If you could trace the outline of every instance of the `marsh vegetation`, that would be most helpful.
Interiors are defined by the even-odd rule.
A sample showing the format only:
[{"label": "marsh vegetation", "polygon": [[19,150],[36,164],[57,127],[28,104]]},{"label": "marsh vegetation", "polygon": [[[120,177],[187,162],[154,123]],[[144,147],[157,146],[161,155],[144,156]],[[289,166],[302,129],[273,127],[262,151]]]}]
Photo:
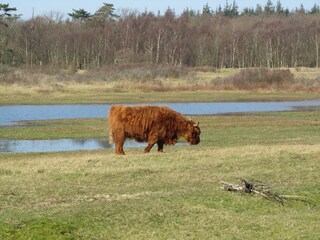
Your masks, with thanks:
[{"label": "marsh vegetation", "polygon": [[[46,70],[20,69],[1,67],[6,69],[0,76],[1,81],[0,88],[0,104],[34,104],[89,103],[105,103],[124,102],[129,103],[150,102],[196,102],[219,101],[276,101],[312,99],[318,98],[320,86],[318,69],[305,68],[297,69],[281,69],[277,70],[267,69],[224,69],[214,70],[167,67],[156,66],[130,65],[131,66],[113,67],[93,71],[89,70],[72,72],[60,70],[50,74]],[[268,79],[261,76],[269,76]]]}]

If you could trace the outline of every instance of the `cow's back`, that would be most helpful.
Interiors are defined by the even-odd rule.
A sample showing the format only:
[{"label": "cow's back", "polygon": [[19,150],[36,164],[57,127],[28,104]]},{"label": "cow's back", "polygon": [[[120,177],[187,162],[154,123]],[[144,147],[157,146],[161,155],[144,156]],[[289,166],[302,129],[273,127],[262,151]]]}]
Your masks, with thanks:
[{"label": "cow's back", "polygon": [[110,108],[109,113],[110,142],[113,143],[113,134],[116,132],[121,132],[125,133],[127,137],[136,139],[138,141],[146,141],[148,133],[152,128],[162,126],[164,125],[164,121],[169,120],[165,118],[167,118],[168,112],[173,111],[166,107],[150,106],[129,106],[115,105]]}]

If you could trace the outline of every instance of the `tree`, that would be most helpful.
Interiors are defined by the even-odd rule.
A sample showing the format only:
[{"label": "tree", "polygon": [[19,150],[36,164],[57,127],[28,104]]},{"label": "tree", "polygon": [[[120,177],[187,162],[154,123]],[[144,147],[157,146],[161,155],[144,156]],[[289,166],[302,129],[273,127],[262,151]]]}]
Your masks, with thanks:
[{"label": "tree", "polygon": [[68,13],[68,14],[71,18],[75,20],[80,20],[78,21],[82,22],[92,17],[92,15],[88,12],[86,10],[82,9],[77,10],[73,9],[73,13]]},{"label": "tree", "polygon": [[312,41],[314,45],[315,63],[315,67],[319,68],[320,66],[320,24],[319,26],[320,22],[319,20],[314,20],[308,27],[310,36]]},{"label": "tree", "polygon": [[270,15],[274,13],[275,11],[275,6],[274,8],[273,4],[271,0],[268,0],[264,8],[264,12],[266,15]]},{"label": "tree", "polygon": [[13,16],[11,12],[17,11],[16,10],[16,8],[9,7],[9,4],[0,4],[0,62],[2,63],[16,65],[16,61],[12,60],[15,59],[16,54],[14,50],[7,46],[10,40],[11,30],[10,23],[13,23],[19,16],[15,14]]},{"label": "tree", "polygon": [[7,23],[4,21],[7,19],[9,19],[13,17],[13,18],[17,18],[19,17],[18,15],[14,15],[12,16],[11,12],[16,10],[18,9],[9,7],[9,4],[0,4],[0,24],[2,24],[6,26],[7,26]]},{"label": "tree", "polygon": [[103,3],[103,6],[98,9],[94,15],[93,14],[94,19],[101,21],[110,20],[115,20],[119,18],[119,16],[114,13],[115,9],[114,10],[114,5],[112,4],[107,3]]},{"label": "tree", "polygon": [[296,9],[296,12],[303,14],[307,13],[306,12],[304,7],[303,4],[300,4],[300,5],[299,9]]},{"label": "tree", "polygon": [[263,12],[262,7],[259,3],[258,5],[257,3],[255,11],[256,15],[261,15]]},{"label": "tree", "polygon": [[239,15],[238,8],[238,7],[235,1],[234,0],[232,5],[228,3],[228,0],[227,0],[225,6],[223,10],[224,16],[231,17],[231,18],[236,17]]},{"label": "tree", "polygon": [[240,16],[236,1],[228,0],[225,6],[212,10],[207,3],[199,11],[185,10],[180,16],[169,8],[163,15],[146,12],[127,11],[120,13],[121,17],[116,16],[113,5],[104,3],[102,7],[92,15],[83,9],[74,9],[69,15],[69,19],[46,17],[35,17],[30,20],[14,21],[16,15],[12,14],[15,9],[6,4],[0,4],[0,39],[0,64],[18,65],[16,63],[25,63],[29,66],[37,67],[46,65],[65,68],[74,67],[86,69],[114,64],[116,59],[121,63],[142,63],[196,66],[212,66],[217,68],[228,67],[320,67],[320,35],[319,8],[318,3],[311,9],[304,9],[303,6],[291,12],[284,8],[278,0],[273,1],[269,0],[265,6],[258,5],[252,8],[244,8]]},{"label": "tree", "polygon": [[203,7],[202,14],[203,15],[212,15],[212,13],[211,9],[208,4],[207,2]]},{"label": "tree", "polygon": [[237,5],[235,0],[234,0],[232,5],[231,12],[231,17],[235,17],[239,16],[239,12],[238,9],[239,9],[238,5]]},{"label": "tree", "polygon": [[319,5],[315,4],[314,5],[311,10],[310,12],[311,14],[315,14],[320,13],[320,9]]},{"label": "tree", "polygon": [[242,14],[243,15],[247,15],[251,16],[256,15],[255,10],[252,8],[247,8],[247,7],[243,9]]},{"label": "tree", "polygon": [[279,14],[283,14],[284,12],[284,10],[280,1],[278,0],[277,2],[276,9],[276,13]]}]

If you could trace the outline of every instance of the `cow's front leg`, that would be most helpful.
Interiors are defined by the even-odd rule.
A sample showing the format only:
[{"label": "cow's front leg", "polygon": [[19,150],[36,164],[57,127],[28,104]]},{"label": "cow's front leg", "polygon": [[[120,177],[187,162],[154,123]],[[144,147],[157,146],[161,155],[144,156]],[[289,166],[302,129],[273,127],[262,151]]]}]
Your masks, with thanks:
[{"label": "cow's front leg", "polygon": [[150,133],[148,137],[148,145],[144,150],[145,154],[146,153],[150,152],[151,148],[153,147],[155,143],[157,143],[158,138],[156,133]]},{"label": "cow's front leg", "polygon": [[162,140],[158,140],[157,144],[158,146],[158,152],[163,152],[164,142]]}]

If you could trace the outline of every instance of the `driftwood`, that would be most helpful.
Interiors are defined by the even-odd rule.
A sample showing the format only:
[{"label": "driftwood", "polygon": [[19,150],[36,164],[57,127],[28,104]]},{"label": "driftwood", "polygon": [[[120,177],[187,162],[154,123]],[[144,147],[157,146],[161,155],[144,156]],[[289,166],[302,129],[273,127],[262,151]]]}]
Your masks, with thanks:
[{"label": "driftwood", "polygon": [[267,199],[271,199],[275,200],[283,205],[284,205],[285,201],[290,199],[292,200],[296,200],[304,202],[309,204],[315,206],[315,204],[309,201],[306,197],[289,195],[281,195],[273,193],[270,191],[268,186],[263,184],[259,184],[254,182],[241,179],[242,185],[238,185],[221,181],[222,186],[221,188],[227,191],[232,191],[246,193],[253,194],[257,194]]}]

